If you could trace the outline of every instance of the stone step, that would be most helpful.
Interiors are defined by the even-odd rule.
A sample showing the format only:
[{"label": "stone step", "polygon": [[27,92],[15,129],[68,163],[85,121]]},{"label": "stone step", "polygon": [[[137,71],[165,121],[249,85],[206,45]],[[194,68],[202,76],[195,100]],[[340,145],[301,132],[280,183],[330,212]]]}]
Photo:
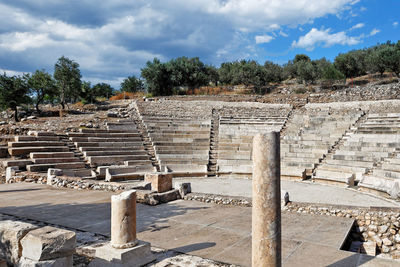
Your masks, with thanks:
[{"label": "stone step", "polygon": [[32,141],[59,141],[60,139],[60,137],[58,136],[15,136],[14,138],[15,142]]},{"label": "stone step", "polygon": [[76,162],[82,162],[82,160],[76,157],[68,157],[66,158],[38,158],[32,159],[32,162],[35,164],[42,164],[59,163]]},{"label": "stone step", "polygon": [[64,169],[72,169],[85,168],[85,163],[83,162],[70,162],[66,163],[53,163],[43,164],[27,165],[26,167],[28,171],[33,172],[46,172],[49,168]]},{"label": "stone step", "polygon": [[27,135],[39,137],[40,136],[56,136],[56,134],[52,132],[40,131],[28,131]]},{"label": "stone step", "polygon": [[70,137],[69,140],[73,142],[89,142],[108,143],[128,142],[142,142],[142,139],[139,137],[132,137],[116,138],[118,137],[113,138],[109,138],[93,137]]},{"label": "stone step", "polygon": [[124,165],[129,166],[147,165],[152,165],[152,161],[150,160],[127,160],[129,161],[124,161]]},{"label": "stone step", "polygon": [[15,147],[43,147],[48,146],[52,147],[59,146],[64,146],[65,144],[64,142],[54,141],[26,141],[22,142],[10,142],[9,141],[8,146],[12,148]]},{"label": "stone step", "polygon": [[229,173],[246,174],[252,174],[252,165],[218,165],[217,170],[218,173]]},{"label": "stone step", "polygon": [[108,152],[109,151],[133,151],[131,150],[138,151],[144,151],[145,147],[143,146],[128,146],[126,147],[79,147],[79,151],[84,152],[95,151],[99,152],[104,151]]},{"label": "stone step", "polygon": [[141,142],[110,142],[106,143],[94,142],[74,142],[75,146],[80,148],[81,147],[138,147],[143,146],[143,143]]},{"label": "stone step", "polygon": [[350,186],[354,185],[355,176],[352,172],[348,172],[339,170],[332,170],[318,169],[318,167],[312,177],[313,180],[325,180],[338,182],[346,184]]},{"label": "stone step", "polygon": [[8,167],[16,166],[21,168],[25,168],[27,164],[28,165],[33,163],[32,162],[31,160],[5,160],[7,161],[3,161],[2,163],[5,168]]},{"label": "stone step", "polygon": [[135,133],[131,132],[127,133],[77,133],[73,132],[75,133],[67,133],[68,137],[89,137],[108,138],[116,138],[135,137],[139,137],[141,136],[140,133]]},{"label": "stone step", "polygon": [[123,150],[121,151],[87,151],[83,152],[84,157],[99,156],[105,156],[122,155],[131,155],[136,156],[143,155],[147,155],[146,151],[142,150]]},{"label": "stone step", "polygon": [[143,178],[146,173],[150,173],[158,171],[155,169],[157,168],[146,166],[138,166],[136,167],[131,167],[113,168],[111,167],[106,169],[106,171],[105,180],[110,182],[124,180],[134,180]]},{"label": "stone step", "polygon": [[378,177],[383,177],[395,179],[400,179],[400,172],[387,170],[378,169],[374,169],[372,175]]},{"label": "stone step", "polygon": [[358,187],[372,190],[385,193],[391,196],[392,198],[397,199],[400,197],[400,185],[399,183],[400,181],[395,179],[382,177],[378,177],[371,175],[364,175],[358,184]]},{"label": "stone step", "polygon": [[127,133],[131,132],[135,133],[138,131],[136,130],[128,131],[124,130],[120,130],[112,129],[114,130],[102,129],[97,129],[85,128],[81,128],[80,131],[82,133]]},{"label": "stone step", "polygon": [[87,158],[87,159],[91,166],[106,165],[122,165],[125,161],[134,160],[149,160],[149,159],[148,155],[141,155],[137,156],[131,155],[115,155],[113,156],[92,156]]},{"label": "stone step", "polygon": [[30,153],[30,159],[45,158],[71,158],[75,156],[74,152],[34,152]]},{"label": "stone step", "polygon": [[64,176],[75,177],[89,178],[90,177],[94,178],[93,174],[91,169],[81,168],[77,168],[79,169],[65,169],[63,170],[63,174]]},{"label": "stone step", "polygon": [[374,164],[373,162],[365,161],[360,161],[352,160],[354,161],[346,160],[329,159],[325,159],[325,163],[335,165],[352,166],[357,167],[368,168],[372,168]]},{"label": "stone step", "polygon": [[46,146],[48,147],[25,147],[9,148],[8,151],[11,156],[16,156],[27,155],[33,152],[68,152],[69,150],[70,149],[66,146],[54,146],[56,147],[50,146]]}]

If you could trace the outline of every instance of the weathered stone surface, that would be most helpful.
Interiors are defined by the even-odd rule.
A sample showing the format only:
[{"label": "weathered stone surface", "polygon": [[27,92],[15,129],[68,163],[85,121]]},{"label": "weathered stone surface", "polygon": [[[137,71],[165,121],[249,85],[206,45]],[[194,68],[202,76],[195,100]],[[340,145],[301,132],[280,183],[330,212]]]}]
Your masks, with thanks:
[{"label": "weathered stone surface", "polygon": [[376,249],[377,245],[376,242],[368,241],[370,242],[363,242],[362,246],[361,247],[361,252],[371,256],[375,256],[376,254]]},{"label": "weathered stone surface", "polygon": [[11,166],[13,167],[7,167],[6,170],[6,182],[9,182],[12,178],[13,180],[13,178],[19,170],[19,167],[15,166]]},{"label": "weathered stone surface", "polygon": [[63,174],[63,170],[59,169],[49,168],[47,172],[47,183],[48,185],[52,185],[52,180],[57,176],[59,176]]},{"label": "weathered stone surface", "polygon": [[147,173],[145,176],[145,181],[150,182],[151,184],[152,190],[154,190],[158,192],[158,193],[162,193],[168,191],[172,189],[172,173]]},{"label": "weathered stone surface", "polygon": [[113,195],[111,198],[111,245],[112,247],[121,249],[135,246],[137,244],[136,233],[136,190],[129,190],[131,191],[126,191],[118,195]]},{"label": "weathered stone surface", "polygon": [[18,265],[20,267],[72,267],[73,265],[73,259],[72,255],[70,256],[64,257],[51,260],[37,261],[24,257],[21,257],[20,261]]},{"label": "weathered stone surface", "polygon": [[27,223],[15,221],[6,220],[0,222],[0,257],[5,258],[9,262],[14,264],[18,263],[19,259],[22,254],[22,248],[19,243],[20,241],[29,231],[37,228],[37,226]]},{"label": "weathered stone surface", "polygon": [[59,258],[71,256],[75,250],[76,240],[76,235],[74,232],[49,226],[44,227],[31,231],[21,240],[22,250],[22,256],[36,261],[51,260]]},{"label": "weathered stone surface", "polygon": [[6,147],[0,146],[0,158],[6,158],[8,154],[8,148]]},{"label": "weathered stone surface", "polygon": [[96,258],[88,265],[91,267],[110,267],[108,266],[117,267],[126,267],[124,266],[137,267],[142,266],[151,262],[155,260],[155,255],[153,255],[150,249],[150,243],[141,241],[134,247],[123,249],[119,249],[113,248],[110,244],[100,247],[96,249]]},{"label": "weathered stone surface", "polygon": [[273,132],[266,134],[258,134],[254,137],[253,144],[253,171],[252,194],[252,266],[281,266],[281,225],[280,170],[280,136],[279,132]]},{"label": "weathered stone surface", "polygon": [[0,267],[7,267],[7,263],[5,259],[0,259]]},{"label": "weathered stone surface", "polygon": [[156,205],[160,203],[165,203],[176,200],[180,198],[180,194],[179,190],[175,189],[169,191],[161,193],[154,193],[149,196],[150,199],[148,204],[152,205]]},{"label": "weathered stone surface", "polygon": [[191,193],[191,185],[190,183],[180,182],[175,182],[174,184],[174,188],[179,190],[179,191],[181,198],[182,198],[189,193]]}]

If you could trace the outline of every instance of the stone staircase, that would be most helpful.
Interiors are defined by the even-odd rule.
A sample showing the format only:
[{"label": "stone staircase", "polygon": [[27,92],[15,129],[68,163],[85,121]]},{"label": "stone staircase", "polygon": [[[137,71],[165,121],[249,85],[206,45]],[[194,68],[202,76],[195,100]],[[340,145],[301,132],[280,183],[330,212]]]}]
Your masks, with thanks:
[{"label": "stone staircase", "polygon": [[131,110],[130,115],[132,119],[135,123],[139,132],[141,135],[144,147],[150,157],[152,164],[156,169],[158,171],[160,171],[160,167],[159,163],[156,158],[155,151],[154,147],[151,141],[146,127],[141,116],[137,105],[136,101],[131,103]]},{"label": "stone staircase", "polygon": [[219,115],[217,110],[213,109],[212,112],[211,128],[210,135],[210,149],[209,154],[208,173],[208,177],[216,177],[217,169],[218,149],[219,126]]}]

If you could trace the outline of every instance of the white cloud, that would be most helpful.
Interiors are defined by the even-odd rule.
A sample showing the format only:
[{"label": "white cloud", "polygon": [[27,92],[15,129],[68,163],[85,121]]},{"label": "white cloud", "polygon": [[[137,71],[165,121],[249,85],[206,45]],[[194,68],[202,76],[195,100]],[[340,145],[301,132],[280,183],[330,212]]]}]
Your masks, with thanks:
[{"label": "white cloud", "polygon": [[279,34],[281,36],[286,37],[290,36],[288,34],[282,31],[280,31]]},{"label": "white cloud", "polygon": [[[287,38],[288,34],[282,31],[283,27],[296,28],[305,23],[311,23],[314,19],[330,14],[336,14],[349,11],[355,0],[321,0],[317,1],[301,0],[168,0],[161,1],[149,0],[124,1],[120,0],[97,2],[86,0],[79,1],[79,9],[76,2],[43,0],[32,1],[26,0],[0,2],[0,61],[5,69],[33,70],[44,68],[51,71],[57,58],[64,55],[78,62],[85,79],[94,79],[119,82],[121,77],[132,74],[139,75],[146,61],[157,57],[164,60],[179,56],[200,56],[205,62],[216,64],[222,61],[235,60],[242,58],[256,57],[260,48],[253,44],[267,43],[280,36]],[[266,33],[255,36],[259,32]]]},{"label": "white cloud", "polygon": [[366,25],[363,23],[359,23],[355,25],[350,28],[349,30],[359,29],[364,27]]},{"label": "white cloud", "polygon": [[396,21],[395,22],[394,21],[392,25],[394,25],[392,26],[396,28],[398,26],[398,22]]},{"label": "white cloud", "polygon": [[375,28],[370,32],[369,36],[373,36],[379,33],[380,31],[381,30]]},{"label": "white cloud", "polygon": [[337,44],[346,45],[354,45],[359,43],[360,41],[358,37],[349,36],[343,31],[335,33],[330,33],[332,29],[321,30],[315,29],[317,28],[313,28],[305,35],[300,37],[298,41],[293,41],[292,47],[304,48],[310,51],[314,49],[316,45],[321,44],[326,47],[329,47]]},{"label": "white cloud", "polygon": [[269,35],[264,35],[260,36],[259,35],[255,36],[256,45],[257,44],[268,43],[274,39],[274,37]]}]

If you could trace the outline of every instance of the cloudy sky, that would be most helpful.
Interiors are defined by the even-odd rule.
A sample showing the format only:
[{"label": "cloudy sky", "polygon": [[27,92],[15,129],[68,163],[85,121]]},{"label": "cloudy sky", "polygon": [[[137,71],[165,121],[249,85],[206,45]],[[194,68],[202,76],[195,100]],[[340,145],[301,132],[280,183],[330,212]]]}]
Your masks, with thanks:
[{"label": "cloudy sky", "polygon": [[313,59],[325,57],[331,60],[340,52],[366,47],[391,40],[396,42],[400,37],[400,0],[191,0],[67,0],[0,0],[0,71],[5,71],[10,75],[44,69],[51,73],[58,58],[63,55],[78,62],[84,79],[93,83],[106,82],[118,89],[121,81],[129,75],[140,76],[140,70],[147,61],[156,57],[164,61],[181,56],[193,57],[198,56],[204,62],[218,67],[223,62],[244,59],[254,59],[262,64],[267,60],[282,64],[300,53],[306,53]]}]

